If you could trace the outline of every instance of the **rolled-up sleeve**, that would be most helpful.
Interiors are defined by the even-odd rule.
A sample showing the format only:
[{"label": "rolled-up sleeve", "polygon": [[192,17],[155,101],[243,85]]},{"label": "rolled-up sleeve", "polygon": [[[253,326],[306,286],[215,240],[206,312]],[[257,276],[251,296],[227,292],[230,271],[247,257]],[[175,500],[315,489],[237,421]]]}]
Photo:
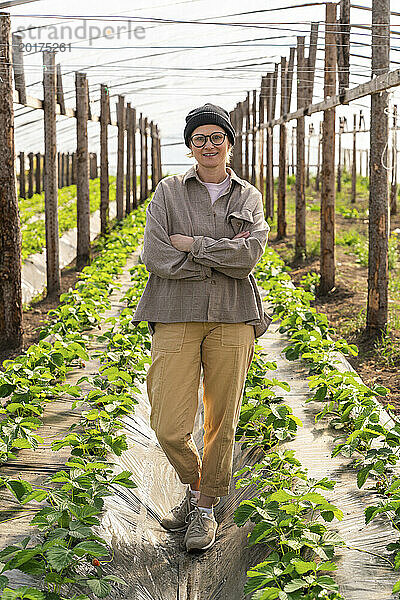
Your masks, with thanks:
[{"label": "rolled-up sleeve", "polygon": [[203,280],[211,276],[211,268],[203,264],[196,263],[191,255],[176,249],[172,244],[169,237],[164,193],[161,181],[157,186],[152,199],[148,205],[146,211],[146,223],[144,233],[144,238],[143,249],[140,256],[148,271],[160,277],[170,279]]},{"label": "rolled-up sleeve", "polygon": [[250,233],[249,238],[242,238],[230,239],[225,237],[217,240],[206,236],[194,236],[194,242],[190,251],[194,261],[203,265],[211,267],[233,278],[243,279],[247,277],[263,255],[267,242],[270,228],[264,217],[261,197],[253,214],[253,218],[254,222],[245,227]]}]

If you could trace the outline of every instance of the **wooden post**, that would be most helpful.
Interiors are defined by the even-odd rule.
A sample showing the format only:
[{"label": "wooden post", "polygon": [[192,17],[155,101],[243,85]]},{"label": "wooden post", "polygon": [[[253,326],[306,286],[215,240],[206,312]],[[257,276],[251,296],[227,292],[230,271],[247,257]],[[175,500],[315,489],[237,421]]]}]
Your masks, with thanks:
[{"label": "wooden post", "polygon": [[139,121],[140,141],[140,199],[139,201],[141,205],[144,202],[146,197],[145,192],[145,163],[146,159],[145,154],[145,144],[144,119],[142,113],[140,113]]},{"label": "wooden post", "polygon": [[[296,215],[295,220],[296,224],[295,233],[295,254],[296,258],[304,258],[306,254],[306,213],[305,190],[305,118],[303,116],[297,119],[296,138]],[[304,107],[305,84],[304,71],[304,56],[305,38],[301,36],[297,38],[297,109]]]},{"label": "wooden post", "polygon": [[59,152],[57,152],[57,185],[58,189],[60,189],[62,184],[61,183],[61,153]]},{"label": "wooden post", "polygon": [[250,119],[250,92],[247,92],[247,97],[245,103],[245,145],[244,168],[244,179],[248,181],[250,177],[249,162],[249,141]]},{"label": "wooden post", "polygon": [[[277,213],[277,240],[283,239],[286,235],[286,159],[287,133],[286,124],[282,123],[279,127],[279,169],[278,190]],[[281,57],[281,102],[280,111],[282,115],[287,113],[287,94],[288,72],[287,62],[285,57]]]},{"label": "wooden post", "polygon": [[76,184],[77,182],[77,156],[75,151],[72,155],[72,180],[73,184]]},{"label": "wooden post", "polygon": [[307,151],[306,172],[306,187],[310,187],[310,153],[311,139],[314,133],[314,129],[312,124],[309,124],[309,129],[307,143]]},{"label": "wooden post", "polygon": [[36,160],[35,181],[35,193],[40,195],[41,191],[41,184],[42,180],[41,173],[41,157],[40,153],[36,153]]},{"label": "wooden post", "polygon": [[124,96],[119,95],[118,99],[117,110],[118,136],[117,172],[116,192],[117,214],[117,220],[122,220],[124,216],[124,158],[125,124],[125,111]]},{"label": "wooden post", "polygon": [[19,170],[20,168],[19,175],[19,197],[21,198],[25,198],[26,196],[26,187],[25,166],[25,156],[24,152],[20,152],[19,155]]},{"label": "wooden post", "polygon": [[100,113],[100,194],[101,198],[100,207],[101,235],[106,235],[109,231],[109,182],[108,159],[108,125],[110,121],[109,93],[108,88],[105,84],[101,84]]},{"label": "wooden post", "polygon": [[397,214],[397,206],[398,176],[397,145],[397,105],[393,105],[393,117],[392,140],[392,169],[391,184],[390,207],[390,213],[392,216]]},{"label": "wooden post", "polygon": [[156,162],[157,158],[156,153],[157,155],[156,142],[155,125],[152,120],[150,123],[151,145],[151,192],[154,192],[155,188],[157,184],[156,169]]},{"label": "wooden post", "polygon": [[45,213],[46,247],[47,291],[47,296],[52,297],[58,295],[60,291],[59,242],[58,211],[58,177],[56,123],[56,79],[55,54],[50,51],[43,51],[43,59],[44,75],[43,79],[44,93],[44,134],[45,156],[44,168],[45,172],[44,188],[45,194]]},{"label": "wooden post", "polygon": [[73,178],[72,173],[72,157],[71,153],[68,153],[67,157],[68,171],[67,185],[70,186],[72,183]]},{"label": "wooden post", "polygon": [[342,183],[342,135],[344,131],[344,118],[340,117],[339,120],[338,144],[338,157],[337,180],[337,191],[341,193]]},{"label": "wooden post", "polygon": [[31,151],[28,155],[29,164],[28,181],[28,197],[30,198],[33,196],[34,192],[34,155]]},{"label": "wooden post", "polygon": [[161,138],[159,130],[158,132],[158,128],[157,126],[157,130],[158,154],[158,168],[160,176],[160,179],[158,180],[162,179],[162,166],[161,147]]},{"label": "wooden post", "polygon": [[350,48],[350,0],[340,0],[340,15],[337,28],[337,54],[338,70],[339,94],[342,96],[349,87]]},{"label": "wooden post", "polygon": [[356,203],[356,181],[357,177],[356,156],[357,151],[356,144],[357,120],[357,116],[355,113],[353,116],[353,138],[352,161],[352,184],[351,199],[351,203]]},{"label": "wooden post", "polygon": [[[245,102],[241,101],[238,108],[239,121],[238,144],[238,170],[237,174],[242,178],[244,178],[244,170],[243,161],[244,155],[243,146],[244,142],[243,125],[244,114],[245,114],[244,110]],[[265,197],[265,193],[263,193],[263,198]]]},{"label": "wooden post", "polygon": [[60,112],[62,115],[66,115],[64,96],[62,80],[61,68],[60,64],[57,64],[57,102],[59,104],[60,108]]},{"label": "wooden post", "polygon": [[98,171],[97,164],[97,154],[95,153],[91,153],[90,172],[90,177],[92,180],[97,178]]},{"label": "wooden post", "polygon": [[90,263],[90,206],[89,183],[89,170],[88,137],[87,125],[88,119],[88,85],[86,73],[77,72],[75,80],[76,88],[76,116],[77,138],[77,247],[76,266],[77,270],[82,270],[82,268]]},{"label": "wooden post", "polygon": [[125,204],[126,216],[131,212],[131,146],[132,148],[131,139],[131,104],[127,102],[126,111],[126,175]]},{"label": "wooden post", "polygon": [[295,175],[295,157],[296,137],[296,126],[292,126],[291,133],[291,175]]},{"label": "wooden post", "polygon": [[256,137],[257,115],[256,105],[257,99],[257,90],[253,90],[253,95],[252,100],[251,111],[252,141],[252,150],[251,173],[251,178],[250,183],[255,186],[256,184],[256,169],[257,159],[256,155],[257,141]]},{"label": "wooden post", "polygon": [[[369,255],[368,278],[367,332],[373,333],[384,331],[388,318],[388,248],[389,226],[388,188],[387,151],[389,131],[388,122],[388,91],[371,94],[370,139],[370,178],[369,201]],[[390,67],[389,57],[390,45],[390,0],[373,0],[372,5],[372,75],[376,76],[388,72]]]},{"label": "wooden post", "polygon": [[[259,189],[262,195],[263,203],[264,206],[265,193],[264,184],[264,141],[265,135],[263,126],[265,121],[266,88],[266,77],[262,75],[259,99]],[[240,128],[239,124],[240,114],[239,106],[237,106],[236,111],[235,131],[238,132]],[[240,148],[237,142],[234,146],[237,146],[235,156],[235,170],[238,172],[237,166],[240,160],[239,156]]]},{"label": "wooden post", "polygon": [[316,182],[315,180],[316,191],[320,190],[321,168],[321,163],[322,131],[322,122],[320,122],[318,140],[318,148],[317,165]]},{"label": "wooden post", "polygon": [[136,154],[136,130],[137,126],[136,113],[136,109],[131,107],[131,162],[132,184],[132,209],[135,210],[138,206],[137,181]]},{"label": "wooden post", "polygon": [[[275,197],[274,174],[274,151],[273,153],[274,145],[274,129],[275,128],[271,127],[270,148],[270,163],[269,161],[270,174],[269,181],[271,189],[270,194],[271,207],[270,208],[270,215],[272,219],[275,211]],[[271,114],[271,120],[275,119],[276,105],[276,97],[279,65],[276,62],[274,72],[272,75]]]},{"label": "wooden post", "polygon": [[0,62],[0,134],[1,138],[0,151],[0,249],[0,350],[7,350],[21,348],[23,336],[22,321],[21,262],[21,236],[14,163],[14,154],[15,150],[14,139],[13,89],[11,63],[11,23],[10,14],[0,13],[0,41],[1,45]]},{"label": "wooden post", "polygon": [[[325,295],[335,287],[335,109],[324,110],[322,149],[322,178],[321,201],[321,241],[320,264],[320,283],[318,289],[318,295]],[[325,42],[325,59],[324,98],[335,95],[336,88],[336,4],[327,2],[326,7]]]},{"label": "wooden post", "polygon": [[65,187],[65,154],[63,153],[62,152],[60,157],[61,163],[61,188]]},{"label": "wooden post", "polygon": [[12,33],[12,58],[14,73],[15,88],[19,94],[19,104],[26,104],[26,93],[25,76],[24,71],[22,34],[18,33]]},{"label": "wooden post", "polygon": [[144,154],[145,158],[144,165],[144,199],[147,199],[148,195],[149,195],[148,190],[148,119],[146,116],[144,119]]},{"label": "wooden post", "polygon": [[157,125],[157,168],[158,173],[157,180],[157,184],[162,178],[162,167],[161,146],[161,140],[160,133],[158,127]]}]

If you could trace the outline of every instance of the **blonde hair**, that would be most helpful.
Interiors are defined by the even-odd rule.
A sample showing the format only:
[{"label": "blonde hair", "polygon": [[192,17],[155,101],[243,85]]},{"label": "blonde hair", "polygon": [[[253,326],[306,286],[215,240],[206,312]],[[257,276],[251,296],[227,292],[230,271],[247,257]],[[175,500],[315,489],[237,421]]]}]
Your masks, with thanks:
[{"label": "blonde hair", "polygon": [[[226,164],[230,165],[231,163],[232,158],[233,154],[233,146],[230,144],[226,154]],[[190,152],[185,155],[190,158],[195,158],[191,150]]]}]

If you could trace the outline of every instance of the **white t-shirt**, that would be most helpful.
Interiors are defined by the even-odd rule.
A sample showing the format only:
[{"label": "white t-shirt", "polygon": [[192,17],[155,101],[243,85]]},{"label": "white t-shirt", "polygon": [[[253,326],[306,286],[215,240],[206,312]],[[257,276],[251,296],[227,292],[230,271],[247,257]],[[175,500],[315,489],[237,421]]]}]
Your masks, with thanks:
[{"label": "white t-shirt", "polygon": [[212,183],[202,182],[207,188],[210,194],[212,205],[216,200],[217,198],[223,194],[229,189],[230,183],[230,177],[229,173],[222,182],[218,183]]}]

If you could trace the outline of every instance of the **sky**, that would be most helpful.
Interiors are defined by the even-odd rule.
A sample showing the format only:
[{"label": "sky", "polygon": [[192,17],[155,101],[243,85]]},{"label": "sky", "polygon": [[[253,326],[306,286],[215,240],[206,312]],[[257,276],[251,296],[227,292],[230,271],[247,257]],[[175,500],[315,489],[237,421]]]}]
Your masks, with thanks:
[{"label": "sky", "polygon": [[[115,115],[116,95],[121,94],[140,112],[158,124],[162,140],[162,157],[165,173],[183,172],[194,162],[185,155],[189,151],[183,143],[184,118],[190,110],[207,102],[214,103],[230,111],[254,89],[260,90],[261,76],[274,69],[281,56],[289,56],[290,47],[296,45],[296,36],[305,35],[307,44],[312,20],[320,23],[315,86],[313,102],[323,99],[323,48],[325,7],[321,5],[286,8],[301,2],[242,0],[180,0],[175,2],[166,0],[137,1],[115,0],[111,3],[103,0],[41,0],[8,9],[12,17],[12,32],[20,31],[25,49],[25,72],[29,95],[43,98],[41,43],[63,44],[56,55],[56,62],[60,62],[67,107],[75,107],[74,84],[76,71],[87,72],[92,112],[98,115],[100,83],[106,83],[110,89],[112,111]],[[370,79],[371,32],[358,26],[370,26],[371,12],[352,8],[351,53],[358,55],[352,58],[350,85],[354,86]],[[15,105],[16,151],[35,152],[43,151],[43,129],[42,112]],[[75,149],[75,120],[58,116],[57,134],[59,151],[71,152]],[[337,117],[346,116],[351,130],[354,112],[362,110],[368,127],[369,99],[365,98],[337,111]],[[99,151],[99,124],[89,124],[90,151]],[[400,67],[400,36],[392,37],[392,69]],[[116,127],[110,127],[111,168],[115,167]],[[318,132],[321,115],[307,119],[306,128],[312,123]],[[368,147],[368,135],[359,134],[360,146]],[[392,17],[392,27],[400,32],[400,17]],[[400,91],[396,89],[391,98],[392,104],[400,101]],[[296,108],[296,96],[294,84],[291,110]],[[351,147],[351,134],[344,139],[344,146]],[[316,152],[317,137],[312,139],[312,155]],[[371,0],[364,0],[363,6],[371,6]]]}]

